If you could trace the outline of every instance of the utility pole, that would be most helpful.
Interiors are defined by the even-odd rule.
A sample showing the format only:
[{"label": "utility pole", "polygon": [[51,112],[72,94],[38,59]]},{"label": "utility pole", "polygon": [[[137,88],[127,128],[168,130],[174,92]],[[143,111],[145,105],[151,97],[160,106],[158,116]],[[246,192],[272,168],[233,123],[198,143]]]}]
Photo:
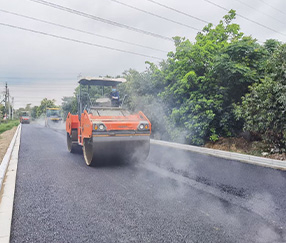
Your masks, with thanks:
[{"label": "utility pole", "polygon": [[6,120],[7,118],[8,104],[8,88],[7,81],[5,85],[4,100],[5,108],[3,116],[4,116]]},{"label": "utility pole", "polygon": [[12,97],[12,121],[14,118],[14,97]]},{"label": "utility pole", "polygon": [[8,96],[7,94],[8,98],[8,118],[11,119],[11,110],[10,99],[9,88],[8,91]]},{"label": "utility pole", "polygon": [[13,120],[13,113],[14,99],[15,98],[11,97],[12,99],[12,103],[11,105],[10,99],[10,95],[8,86],[7,81],[5,85],[4,97],[3,101],[0,102],[4,102],[5,108],[3,116],[6,118],[4,119],[10,119],[12,118]]}]

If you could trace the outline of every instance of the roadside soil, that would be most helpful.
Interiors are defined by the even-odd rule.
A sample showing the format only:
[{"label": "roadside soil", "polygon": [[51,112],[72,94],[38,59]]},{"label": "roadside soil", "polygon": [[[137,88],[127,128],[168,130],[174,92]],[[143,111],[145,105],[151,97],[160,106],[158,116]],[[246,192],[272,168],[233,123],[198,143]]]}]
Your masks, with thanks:
[{"label": "roadside soil", "polygon": [[232,152],[236,152],[239,153],[252,155],[279,160],[286,160],[286,153],[272,152],[271,153],[272,148],[268,145],[264,143],[261,141],[248,141],[242,137],[237,138],[233,137],[229,138],[225,138],[221,137],[218,141],[214,142],[207,142],[204,147]]},{"label": "roadside soil", "polygon": [[2,163],[3,157],[4,157],[7,150],[14,135],[16,131],[17,127],[13,127],[13,128],[0,134],[0,164]]}]

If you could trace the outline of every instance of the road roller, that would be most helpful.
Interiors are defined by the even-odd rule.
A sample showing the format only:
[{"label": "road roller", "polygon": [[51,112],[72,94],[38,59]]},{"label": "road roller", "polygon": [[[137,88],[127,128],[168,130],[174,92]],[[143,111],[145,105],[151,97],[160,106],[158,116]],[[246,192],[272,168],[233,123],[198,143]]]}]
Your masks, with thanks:
[{"label": "road roller", "polygon": [[[118,91],[115,91],[118,85],[127,81],[122,78],[112,79],[114,78],[82,78],[79,82],[79,94],[77,95],[78,105],[78,110],[77,114],[68,113],[66,121],[67,145],[69,152],[73,153],[79,149],[76,147],[82,147],[84,159],[88,166],[100,164],[104,161],[112,160],[113,162],[120,161],[143,161],[148,157],[150,148],[151,123],[141,110],[134,114],[123,108],[124,98],[121,102]],[[113,99],[117,99],[115,103]]]},{"label": "road roller", "polygon": [[60,108],[46,108],[45,122],[45,126],[47,127],[56,126],[54,125],[58,124],[62,122],[61,112]]},{"label": "road roller", "polygon": [[28,111],[22,111],[20,117],[20,123],[24,124],[27,123],[25,124],[30,124],[30,116]]}]

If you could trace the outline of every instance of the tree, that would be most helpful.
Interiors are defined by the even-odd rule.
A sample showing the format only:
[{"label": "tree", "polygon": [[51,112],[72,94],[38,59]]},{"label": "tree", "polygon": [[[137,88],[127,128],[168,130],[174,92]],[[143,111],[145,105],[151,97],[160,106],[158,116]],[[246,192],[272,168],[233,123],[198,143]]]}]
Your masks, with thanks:
[{"label": "tree", "polygon": [[20,117],[21,116],[23,112],[28,113],[30,116],[31,114],[32,108],[30,102],[28,105],[27,103],[24,109],[23,107],[18,109],[15,111],[15,115],[16,117]]},{"label": "tree", "polygon": [[37,118],[37,114],[38,106],[34,106],[35,107],[32,107],[31,112],[31,116],[34,120],[35,119]]},{"label": "tree", "polygon": [[252,85],[250,89],[250,93],[245,95],[243,99],[242,105],[236,107],[236,112],[237,118],[241,118],[245,121],[243,129],[261,134],[264,139],[279,148],[285,148],[286,142],[286,44],[276,46],[276,50],[272,49],[270,53],[273,53],[267,63],[266,70],[266,77],[259,82]]},{"label": "tree", "polygon": [[77,112],[77,100],[75,96],[71,96],[73,97],[63,97],[62,100],[62,110],[64,118],[65,120],[69,112],[73,114],[76,114]]},{"label": "tree", "polygon": [[211,123],[211,126],[215,128],[219,135],[234,135],[240,132],[243,126],[243,121],[235,119],[234,108],[234,104],[241,103],[241,97],[249,92],[249,86],[260,81],[259,80],[264,77],[265,64],[268,57],[266,49],[250,37],[242,37],[242,40],[236,40],[232,42],[222,50],[221,54],[216,59],[212,70],[209,75],[214,79],[215,86],[214,90],[216,94],[220,94],[221,106],[220,104],[219,109],[215,113],[216,115],[214,119]]},{"label": "tree", "polygon": [[239,29],[239,25],[231,23],[235,17],[235,11],[231,10],[216,27],[209,23],[196,37],[196,41],[192,43],[184,38],[174,37],[176,52],[169,52],[167,62],[161,63],[157,70],[153,71],[154,76],[159,77],[165,87],[159,94],[166,106],[166,113],[168,116],[168,131],[173,140],[181,142],[184,135],[184,142],[198,145],[203,144],[207,139],[215,140],[220,136],[230,136],[234,135],[242,129],[242,122],[236,120],[233,110],[233,103],[241,102],[241,96],[248,92],[248,86],[260,79],[263,74],[263,63],[265,62],[266,50],[257,43],[255,39],[243,36]]},{"label": "tree", "polygon": [[44,98],[41,102],[40,106],[37,107],[36,114],[36,118],[40,117],[41,115],[46,113],[46,109],[49,108],[56,108],[57,106],[55,104],[55,100],[53,99],[54,100],[49,100],[46,98]]}]

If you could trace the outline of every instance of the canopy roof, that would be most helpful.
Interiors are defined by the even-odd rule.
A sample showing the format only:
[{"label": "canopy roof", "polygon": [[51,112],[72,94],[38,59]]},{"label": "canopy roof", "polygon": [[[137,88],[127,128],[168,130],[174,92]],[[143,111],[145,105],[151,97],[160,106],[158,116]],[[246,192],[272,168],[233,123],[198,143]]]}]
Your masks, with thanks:
[{"label": "canopy roof", "polygon": [[127,82],[126,81],[126,79],[122,78],[82,78],[79,82],[79,84],[86,85],[90,85],[107,86],[115,86],[121,83]]},{"label": "canopy roof", "polygon": [[60,108],[45,108],[48,110],[60,110]]}]

